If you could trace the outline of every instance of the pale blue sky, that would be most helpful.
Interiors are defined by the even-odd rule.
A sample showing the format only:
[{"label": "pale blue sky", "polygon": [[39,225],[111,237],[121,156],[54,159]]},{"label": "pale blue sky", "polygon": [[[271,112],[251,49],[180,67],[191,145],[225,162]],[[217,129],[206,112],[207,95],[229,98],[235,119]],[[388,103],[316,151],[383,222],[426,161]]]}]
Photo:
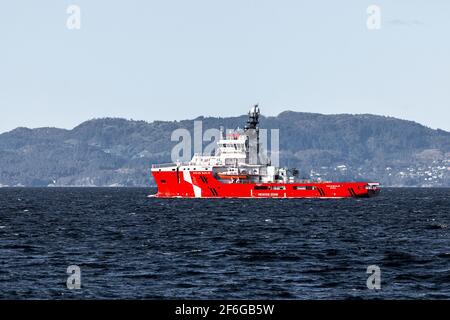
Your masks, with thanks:
[{"label": "pale blue sky", "polygon": [[[345,0],[341,1],[261,0],[162,0],[158,1],[128,0],[4,0],[0,7],[0,133],[21,126],[31,127],[52,126],[70,128],[88,119],[107,116],[130,118],[149,121],[193,118],[199,115],[228,116],[244,114],[253,103],[260,102],[263,114],[275,115],[284,110],[327,113],[373,113],[413,120],[434,128],[450,129],[450,0]],[[369,31],[366,26],[367,7],[372,4],[380,5],[382,11],[381,30]],[[81,6],[81,30],[66,29],[67,8],[71,3]]]}]

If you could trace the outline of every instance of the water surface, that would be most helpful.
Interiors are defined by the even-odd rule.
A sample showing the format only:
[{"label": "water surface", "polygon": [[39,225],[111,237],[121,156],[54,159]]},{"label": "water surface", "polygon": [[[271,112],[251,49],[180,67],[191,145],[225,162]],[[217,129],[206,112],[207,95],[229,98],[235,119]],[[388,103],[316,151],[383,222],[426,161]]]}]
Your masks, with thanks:
[{"label": "water surface", "polygon": [[[2,188],[0,192],[0,299],[138,298],[155,299],[183,298],[228,299],[337,299],[360,298],[369,299],[450,298],[450,189],[384,189],[379,197],[367,199],[165,199],[147,198],[148,194],[156,193],[154,189],[99,188]],[[82,289],[69,291],[66,286],[68,265],[78,265],[81,269]],[[368,265],[378,265],[381,269],[381,291],[368,290],[366,284]]]}]

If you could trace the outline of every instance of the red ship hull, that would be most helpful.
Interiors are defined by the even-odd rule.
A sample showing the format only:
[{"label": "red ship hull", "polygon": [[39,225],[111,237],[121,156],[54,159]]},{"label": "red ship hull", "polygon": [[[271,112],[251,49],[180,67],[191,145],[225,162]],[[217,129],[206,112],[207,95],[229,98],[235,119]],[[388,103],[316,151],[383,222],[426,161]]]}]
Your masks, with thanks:
[{"label": "red ship hull", "polygon": [[168,198],[274,198],[339,198],[362,197],[369,197],[377,195],[380,191],[377,184],[362,182],[300,182],[278,183],[256,183],[238,182],[232,183],[228,182],[224,183],[217,179],[211,171],[179,171],[151,170],[158,187],[158,191],[155,197]]}]

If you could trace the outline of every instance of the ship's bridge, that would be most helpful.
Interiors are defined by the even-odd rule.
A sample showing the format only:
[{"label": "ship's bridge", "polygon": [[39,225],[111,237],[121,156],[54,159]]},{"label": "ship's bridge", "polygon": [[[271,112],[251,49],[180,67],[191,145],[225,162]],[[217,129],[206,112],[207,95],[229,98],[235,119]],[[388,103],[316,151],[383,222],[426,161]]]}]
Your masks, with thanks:
[{"label": "ship's bridge", "polygon": [[198,154],[195,154],[190,162],[191,165],[223,166],[237,166],[241,164],[245,164],[246,158],[246,143],[247,139],[246,135],[242,135],[238,133],[230,133],[218,141],[216,151],[214,156]]},{"label": "ship's bridge", "polygon": [[219,157],[224,165],[236,165],[241,163],[245,163],[246,155],[246,146],[247,136],[236,133],[231,133],[226,135],[224,139],[220,139],[218,143],[218,149],[217,147],[216,157]]}]

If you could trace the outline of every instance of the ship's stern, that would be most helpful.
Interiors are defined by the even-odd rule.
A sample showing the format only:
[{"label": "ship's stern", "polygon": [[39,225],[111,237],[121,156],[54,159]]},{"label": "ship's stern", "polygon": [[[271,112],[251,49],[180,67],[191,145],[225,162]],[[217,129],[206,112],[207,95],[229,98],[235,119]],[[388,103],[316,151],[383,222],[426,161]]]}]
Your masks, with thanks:
[{"label": "ship's stern", "polygon": [[381,193],[380,183],[376,182],[369,182],[371,183],[367,183],[365,187],[366,191],[365,197],[373,197],[379,195],[380,191]]}]

